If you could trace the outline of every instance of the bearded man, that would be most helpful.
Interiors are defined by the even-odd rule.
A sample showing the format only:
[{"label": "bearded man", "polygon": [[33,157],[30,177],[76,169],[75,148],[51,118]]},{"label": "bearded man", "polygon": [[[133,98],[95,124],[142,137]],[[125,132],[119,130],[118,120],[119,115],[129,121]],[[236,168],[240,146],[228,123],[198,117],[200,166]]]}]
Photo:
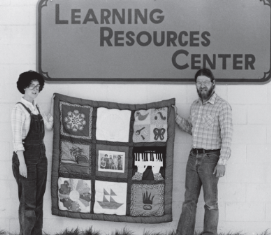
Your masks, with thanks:
[{"label": "bearded man", "polygon": [[195,77],[196,87],[199,99],[195,100],[191,106],[190,115],[187,120],[179,116],[177,112],[177,108],[174,106],[176,114],[176,122],[180,129],[192,135],[192,146],[186,168],[185,193],[185,200],[182,207],[182,211],[178,225],[176,235],[193,235],[195,227],[196,209],[201,187],[203,187],[204,199],[205,203],[204,226],[203,235],[210,234],[217,235],[218,219],[219,215],[218,208],[218,190],[217,188],[219,177],[224,177],[226,164],[231,154],[231,145],[233,128],[232,125],[232,115],[231,106],[224,100],[215,93],[215,79],[212,73],[209,69],[203,68],[196,72]]}]

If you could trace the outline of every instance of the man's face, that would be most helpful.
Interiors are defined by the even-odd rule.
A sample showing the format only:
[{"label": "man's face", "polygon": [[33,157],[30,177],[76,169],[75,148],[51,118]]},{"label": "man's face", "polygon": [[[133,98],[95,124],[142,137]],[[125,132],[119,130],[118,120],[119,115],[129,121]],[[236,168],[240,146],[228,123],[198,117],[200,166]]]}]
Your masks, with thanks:
[{"label": "man's face", "polygon": [[202,100],[208,100],[210,97],[215,87],[214,83],[212,83],[210,78],[206,76],[202,75],[197,77],[196,85],[198,94],[199,96]]}]

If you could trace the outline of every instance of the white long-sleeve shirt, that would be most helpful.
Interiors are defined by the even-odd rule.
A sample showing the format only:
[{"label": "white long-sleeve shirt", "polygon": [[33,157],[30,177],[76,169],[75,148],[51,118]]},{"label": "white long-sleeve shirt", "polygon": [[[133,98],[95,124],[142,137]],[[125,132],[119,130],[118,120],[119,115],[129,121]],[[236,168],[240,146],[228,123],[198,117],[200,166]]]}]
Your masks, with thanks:
[{"label": "white long-sleeve shirt", "polygon": [[[30,125],[30,120],[31,120],[29,112],[20,104],[16,104],[12,111],[11,116],[11,121],[13,137],[13,150],[16,152],[20,150],[24,151],[23,141],[26,137],[29,131]],[[22,103],[35,115],[39,114],[38,110],[36,106],[37,106],[36,102],[34,100],[34,105],[30,102],[26,100],[22,97],[20,101]],[[43,118],[45,126],[46,129],[51,130],[53,126],[53,117],[51,116],[47,122],[47,118]]]}]

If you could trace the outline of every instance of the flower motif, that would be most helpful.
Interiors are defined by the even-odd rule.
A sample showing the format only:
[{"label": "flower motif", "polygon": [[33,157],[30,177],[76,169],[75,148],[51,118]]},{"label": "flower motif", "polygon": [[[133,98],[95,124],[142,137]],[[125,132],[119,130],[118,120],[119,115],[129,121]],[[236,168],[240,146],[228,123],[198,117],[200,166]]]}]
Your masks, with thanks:
[{"label": "flower motif", "polygon": [[83,130],[84,126],[86,125],[85,116],[85,115],[81,113],[80,114],[78,110],[74,110],[73,112],[69,111],[67,117],[65,117],[64,122],[65,120],[67,129],[71,129],[72,131],[77,132],[79,130]]}]

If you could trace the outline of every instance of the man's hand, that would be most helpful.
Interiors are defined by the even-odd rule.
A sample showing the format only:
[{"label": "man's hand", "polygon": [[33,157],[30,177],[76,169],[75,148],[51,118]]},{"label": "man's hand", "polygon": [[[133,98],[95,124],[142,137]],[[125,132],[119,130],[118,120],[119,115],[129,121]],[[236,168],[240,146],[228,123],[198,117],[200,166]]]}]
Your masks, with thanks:
[{"label": "man's hand", "polygon": [[217,164],[214,170],[213,174],[216,174],[216,177],[223,177],[225,175],[225,171],[226,171],[225,165],[219,165]]},{"label": "man's hand", "polygon": [[179,115],[178,114],[178,111],[176,106],[174,105],[171,106],[174,108],[175,112],[175,116]]}]

